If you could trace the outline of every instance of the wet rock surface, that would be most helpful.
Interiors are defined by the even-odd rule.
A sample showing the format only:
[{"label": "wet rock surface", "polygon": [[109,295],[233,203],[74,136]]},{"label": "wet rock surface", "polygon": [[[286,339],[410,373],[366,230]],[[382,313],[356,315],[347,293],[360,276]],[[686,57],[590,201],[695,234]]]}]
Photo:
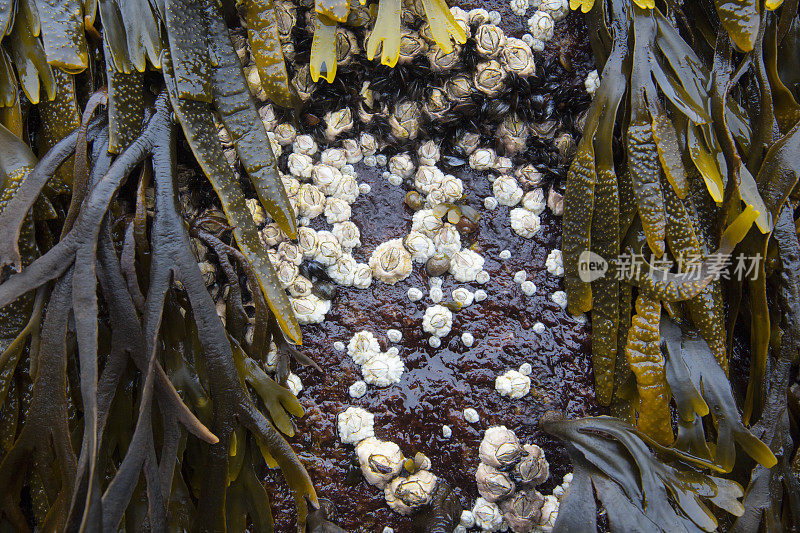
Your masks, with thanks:
[{"label": "wet rock surface", "polygon": [[[562,410],[571,418],[602,413],[594,398],[588,336],[590,329],[549,299],[554,290],[563,290],[561,279],[548,274],[544,262],[550,250],[560,247],[560,220],[547,210],[541,215],[542,229],[531,239],[522,239],[511,230],[507,208],[483,209],[483,198],[492,194],[488,175],[469,170],[455,174],[464,181],[467,203],[482,212],[478,230],[464,240],[486,259],[485,268],[492,276],[488,284],[458,283],[449,274],[442,277],[446,303],[457,286],[486,290],[488,298],[454,313],[453,329],[436,349],[430,347],[421,326],[424,310],[430,303],[428,277],[423,266],[416,263],[411,276],[393,286],[375,281],[367,290],[341,287],[324,324],[304,326],[304,351],[326,369],[323,375],[311,368],[296,369],[305,387],[299,398],[306,410],[293,443],[310,474],[320,496],[331,500],[338,511],[337,522],[349,531],[381,531],[384,526],[408,532],[412,520],[389,511],[380,493],[363,479],[354,459],[353,446],[341,444],[336,433],[336,415],[352,404],[375,414],[375,436],[398,443],[407,458],[420,451],[432,459],[432,471],[453,486],[466,507],[478,496],[473,477],[478,463],[477,449],[486,428],[500,423],[514,430],[521,440],[537,443],[544,449],[551,466],[551,479],[543,488],[554,486],[571,467],[560,444],[538,430],[538,418],[548,410]],[[365,261],[378,244],[408,233],[413,213],[403,202],[410,185],[392,186],[381,175],[382,169],[357,166],[359,180],[370,184],[372,192],[359,197],[353,206],[353,221],[361,228],[362,246],[353,253],[357,261]],[[363,329],[374,332],[384,350],[392,346],[385,332],[393,328],[404,334],[397,346],[407,369],[399,384],[384,388],[369,387],[363,398],[351,399],[347,388],[362,377],[359,368],[344,351],[334,350],[334,341],[348,342],[354,333]],[[532,367],[532,390],[525,398],[509,401],[494,390],[495,377],[510,369],[515,369],[527,361]],[[283,483],[267,483],[275,509],[276,531],[291,531],[294,521],[291,497]],[[512,277],[521,269],[537,286],[537,293],[527,297]],[[481,420],[473,425],[464,420],[463,409],[476,408]],[[405,292],[411,287],[420,288],[426,295],[418,302],[410,302]],[[466,348],[459,337],[468,330],[476,338],[473,347]],[[442,437],[443,424],[453,429],[451,438]],[[508,248],[512,258],[501,261],[499,253]],[[532,327],[539,321],[546,326],[540,335]],[[276,481],[281,474],[277,471],[267,474]]]}]

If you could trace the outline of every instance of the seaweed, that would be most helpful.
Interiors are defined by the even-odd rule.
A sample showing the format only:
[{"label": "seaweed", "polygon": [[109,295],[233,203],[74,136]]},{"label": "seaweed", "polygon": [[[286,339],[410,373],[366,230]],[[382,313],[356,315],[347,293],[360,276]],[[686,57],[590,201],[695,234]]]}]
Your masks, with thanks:
[{"label": "seaweed", "polygon": [[[794,347],[796,328],[791,311],[800,301],[792,291],[795,281],[779,263],[784,255],[791,264],[797,237],[793,219],[800,161],[796,144],[800,116],[789,70],[781,68],[781,44],[797,20],[797,4],[704,1],[691,6],[647,1],[571,2],[571,7],[587,13],[595,56],[604,69],[567,182],[563,234],[565,280],[571,313],[591,311],[593,363],[597,397],[626,427],[656,451],[658,458],[713,472],[743,483],[752,463],[737,457],[737,446],[755,461],[745,502],[746,512],[733,528],[738,531],[795,527],[797,517],[791,492],[799,482],[783,453],[794,448],[785,398],[791,367],[782,340]],[[573,444],[578,436],[561,432],[570,450],[581,498],[594,500],[594,490],[607,511],[611,530],[693,529],[665,513],[648,522],[641,514],[637,492],[592,458]],[[749,343],[749,380],[729,380],[730,363],[741,340]],[[578,524],[577,509],[585,516],[594,512],[594,503],[570,501],[575,510],[559,524],[567,530],[597,528],[595,521]],[[596,261],[596,253],[610,266],[605,276],[585,278],[589,261]],[[600,165],[600,147],[624,147],[624,152],[611,159],[610,170]],[[608,93],[623,90],[622,114],[608,106]],[[698,520],[692,526],[713,529],[717,524]],[[619,234],[594,229],[619,224]],[[700,496],[707,490],[695,485],[686,491]],[[609,129],[597,128],[602,119],[616,123]],[[739,334],[741,324],[749,325],[747,337]],[[618,289],[605,277],[620,280]]]},{"label": "seaweed", "polygon": [[542,422],[542,428],[564,441],[575,469],[569,493],[561,504],[554,531],[591,531],[596,529],[595,493],[607,512],[610,531],[715,531],[719,522],[705,502],[709,502],[735,516],[741,516],[744,510],[739,500],[744,494],[741,485],[733,481],[695,471],[681,464],[681,456],[673,456],[670,462],[662,461],[653,454],[650,448],[660,452],[667,451],[646,440],[629,426],[611,417],[591,417],[578,420],[564,420],[557,416],[550,416]]}]

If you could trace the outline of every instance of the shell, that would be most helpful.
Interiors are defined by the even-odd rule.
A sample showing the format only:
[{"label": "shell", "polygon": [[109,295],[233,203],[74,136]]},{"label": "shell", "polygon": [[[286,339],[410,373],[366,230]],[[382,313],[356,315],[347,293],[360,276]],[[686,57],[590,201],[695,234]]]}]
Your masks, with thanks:
[{"label": "shell", "polygon": [[412,259],[411,255],[404,246],[402,239],[397,238],[380,244],[373,252],[369,260],[369,264],[372,270],[374,277],[388,284],[394,284],[406,278],[411,274],[412,268]]},{"label": "shell", "polygon": [[522,455],[523,450],[515,433],[504,426],[493,426],[486,430],[484,437],[479,448],[479,454],[480,460],[490,466],[497,468],[506,468],[511,466],[517,462]]}]

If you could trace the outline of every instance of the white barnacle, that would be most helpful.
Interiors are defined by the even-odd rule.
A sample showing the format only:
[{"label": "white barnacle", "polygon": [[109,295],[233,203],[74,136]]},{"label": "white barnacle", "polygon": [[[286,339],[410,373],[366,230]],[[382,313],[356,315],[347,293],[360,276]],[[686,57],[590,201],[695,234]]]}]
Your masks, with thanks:
[{"label": "white barnacle", "polygon": [[449,439],[452,435],[452,430],[449,425],[443,425],[442,428],[442,436],[447,439]]},{"label": "white barnacle", "polygon": [[370,156],[375,154],[378,149],[378,145],[377,141],[373,135],[368,133],[362,133],[359,138],[359,142],[361,150],[362,156]]},{"label": "white barnacle", "polygon": [[519,271],[518,271],[514,274],[513,279],[515,283],[520,284],[527,280],[527,273],[525,270],[521,270]]},{"label": "white barnacle", "polygon": [[281,260],[276,267],[276,273],[279,281],[284,288],[288,288],[292,285],[298,275],[298,266],[289,261]]},{"label": "white barnacle", "polygon": [[529,3],[528,0],[511,0],[509,5],[511,9],[516,15],[520,16],[524,16],[527,11],[529,7]]},{"label": "white barnacle", "polygon": [[441,203],[453,203],[462,198],[464,193],[464,189],[462,180],[453,176],[448,174],[444,178],[438,189],[440,192],[442,199]]},{"label": "white barnacle", "polygon": [[538,9],[550,14],[554,21],[559,21],[565,18],[569,11],[569,0],[541,0]]},{"label": "white barnacle", "polygon": [[309,156],[313,156],[317,152],[318,146],[311,135],[303,134],[305,135],[298,135],[293,142],[293,152],[296,154],[301,154]]},{"label": "white barnacle", "polygon": [[423,330],[428,333],[440,338],[445,337],[451,330],[453,321],[452,312],[446,307],[437,304],[427,308],[423,317]]},{"label": "white barnacle", "polygon": [[474,132],[465,132],[457,141],[457,146],[462,150],[464,154],[470,156],[478,149],[478,145],[481,138],[479,134]]},{"label": "white barnacle", "polygon": [[387,331],[387,338],[388,338],[390,342],[397,343],[401,341],[402,337],[402,333],[400,330],[394,329],[390,329],[388,330]]},{"label": "white barnacle", "polygon": [[304,153],[295,152],[289,155],[287,163],[289,172],[295,177],[300,178],[307,179],[311,177],[314,166],[312,158]]},{"label": "white barnacle", "polygon": [[330,266],[336,263],[342,255],[342,248],[337,238],[330,231],[326,231],[318,231],[316,235],[317,239],[317,252],[313,258],[324,266]]},{"label": "white barnacle", "polygon": [[288,286],[288,290],[290,295],[295,298],[306,296],[310,294],[313,287],[312,282],[307,278],[298,274],[294,279],[292,283]]},{"label": "white barnacle", "polygon": [[395,495],[395,491],[403,479],[400,477],[396,477],[388,483],[384,489],[384,497],[389,507],[396,512],[405,516],[412,514],[414,509],[403,502],[400,498]]},{"label": "white barnacle", "polygon": [[480,284],[485,284],[489,282],[491,277],[488,271],[481,269],[476,275],[475,281]]},{"label": "white barnacle", "polygon": [[293,373],[289,372],[286,380],[286,384],[288,388],[293,395],[298,396],[303,389],[303,385],[300,377]]},{"label": "white barnacle", "polygon": [[320,298],[313,294],[291,299],[291,305],[299,324],[303,325],[308,324],[314,324],[321,323],[324,319],[326,313],[330,310],[331,302]]},{"label": "white barnacle", "polygon": [[359,185],[355,177],[347,174],[341,174],[340,178],[333,181],[327,188],[325,193],[329,195],[343,200],[350,204],[354,202],[360,193]]},{"label": "white barnacle", "polygon": [[516,464],[511,474],[517,482],[522,485],[527,485],[536,486],[545,482],[549,476],[549,465],[545,457],[544,451],[538,446],[526,443],[523,447],[524,454],[522,460]]},{"label": "white barnacle", "polygon": [[518,399],[524,397],[530,392],[531,382],[530,377],[523,374],[516,370],[510,370],[495,379],[495,390],[501,395],[513,399]]},{"label": "white barnacle", "polygon": [[563,276],[564,274],[563,258],[562,251],[558,249],[551,250],[546,259],[545,263],[547,270],[551,275],[559,277]]},{"label": "white barnacle", "polygon": [[518,179],[522,186],[528,188],[535,188],[541,185],[543,178],[542,173],[538,171],[534,165],[530,164],[527,164],[515,170],[514,174]]},{"label": "white barnacle", "polygon": [[436,253],[442,254],[449,258],[453,257],[458,252],[461,250],[461,242],[460,235],[455,225],[448,223],[444,223],[443,227],[435,234],[432,241],[435,246]]},{"label": "white barnacle", "polygon": [[348,161],[346,151],[341,148],[328,148],[323,151],[320,157],[320,163],[332,166],[341,170]]},{"label": "white barnacle", "polygon": [[350,406],[344,412],[337,414],[337,428],[341,442],[347,444],[356,444],[369,437],[374,437],[374,415],[362,408]]},{"label": "white barnacle", "polygon": [[389,160],[388,165],[389,172],[406,178],[413,176],[415,168],[414,164],[410,156],[406,153],[400,153],[395,155]]},{"label": "white barnacle", "polygon": [[476,281],[478,273],[483,269],[484,262],[484,258],[472,250],[467,249],[463,249],[453,255],[450,261],[450,271],[453,275],[456,281],[464,283]]},{"label": "white barnacle", "polygon": [[496,502],[509,496],[514,492],[516,485],[508,473],[500,471],[495,468],[484,463],[480,463],[475,473],[476,482],[479,494],[485,499],[490,502]]},{"label": "white barnacle", "polygon": [[274,247],[287,238],[286,236],[276,223],[269,223],[259,233],[262,242],[268,247]]},{"label": "white barnacle", "polygon": [[554,34],[554,20],[550,13],[540,10],[535,12],[533,16],[528,21],[528,26],[532,36],[536,40],[543,42],[551,40]]},{"label": "white barnacle", "polygon": [[492,169],[496,162],[497,156],[494,150],[490,148],[480,148],[471,153],[469,160],[470,167],[476,170],[481,171]]},{"label": "white barnacle", "polygon": [[487,10],[483,8],[476,8],[469,10],[468,15],[470,24],[478,26],[489,23],[490,19],[489,14]]},{"label": "white barnacle", "polygon": [[339,134],[346,132],[351,131],[353,127],[353,120],[351,111],[349,107],[346,107],[339,110],[326,113],[324,120],[326,124],[325,137],[332,142]]},{"label": "white barnacle", "polygon": [[475,340],[473,335],[469,332],[464,332],[461,336],[462,343],[467,347],[472,347],[474,343]]},{"label": "white barnacle", "polygon": [[479,457],[482,462],[499,469],[505,469],[515,464],[523,454],[523,450],[515,433],[504,426],[494,426],[487,429],[481,442],[479,448]]},{"label": "white barnacle", "polygon": [[440,303],[443,299],[444,295],[442,289],[439,287],[431,287],[429,291],[429,296],[432,302],[436,304]]},{"label": "white barnacle", "polygon": [[431,501],[437,482],[437,477],[428,470],[419,470],[419,471],[405,478],[401,478],[400,483],[395,487],[394,492],[395,497],[399,498],[406,505],[411,508],[417,508],[427,504]]},{"label": "white barnacle", "polygon": [[419,165],[433,166],[440,160],[440,147],[435,141],[429,140],[422,144],[418,149]]},{"label": "white barnacle", "polygon": [[523,293],[528,296],[531,296],[536,293],[537,288],[535,284],[529,280],[521,282],[520,287]]},{"label": "white barnacle", "polygon": [[519,372],[524,375],[529,376],[532,372],[532,366],[530,363],[524,362],[519,368]]},{"label": "white barnacle", "polygon": [[523,196],[523,192],[516,180],[513,176],[505,175],[501,175],[494,180],[493,187],[493,193],[499,204],[513,207],[519,203]]},{"label": "white barnacle", "polygon": [[365,382],[372,385],[380,387],[386,387],[392,384],[399,382],[404,371],[404,365],[402,360],[397,353],[387,351],[379,353],[362,365],[362,375]]},{"label": "white barnacle", "polygon": [[537,526],[543,517],[541,513],[544,502],[544,498],[537,490],[520,490],[499,504],[504,516],[506,523],[511,530],[515,532],[527,532],[540,530]]},{"label": "white barnacle", "polygon": [[307,217],[310,219],[321,215],[325,210],[325,196],[317,186],[309,183],[304,183],[300,188],[300,192],[297,197],[300,212],[300,216]]},{"label": "white barnacle", "polygon": [[278,142],[278,138],[277,134],[273,131],[267,131],[267,135],[273,155],[277,158],[282,154],[282,145]]},{"label": "white barnacle", "polygon": [[412,302],[416,302],[422,299],[424,295],[420,289],[415,287],[408,288],[407,295],[408,299]]},{"label": "white barnacle", "polygon": [[458,287],[452,291],[453,302],[454,301],[462,307],[467,307],[473,303],[474,298],[474,294],[468,289],[464,287]]},{"label": "white barnacle", "polygon": [[507,249],[503,249],[498,255],[499,259],[503,260],[507,260],[511,258],[511,252]]},{"label": "white barnacle", "polygon": [[562,291],[555,291],[551,296],[551,300],[561,307],[562,309],[566,309],[568,302],[566,292]]},{"label": "white barnacle", "polygon": [[353,287],[360,289],[365,289],[369,287],[372,281],[372,270],[368,264],[364,263],[358,263],[355,268],[353,275]]},{"label": "white barnacle", "polygon": [[[273,107],[270,103],[259,108],[258,112],[262,122],[266,130],[270,132],[275,128],[278,123]],[[259,82],[260,85],[260,79]]]},{"label": "white barnacle", "polygon": [[288,123],[281,123],[275,127],[274,131],[275,137],[280,146],[285,146],[293,143],[296,137],[296,129],[292,124]]},{"label": "white barnacle", "polygon": [[246,201],[246,205],[256,225],[262,225],[266,220],[266,216],[263,208],[261,205],[259,200],[254,198],[247,198]]},{"label": "white barnacle", "polygon": [[281,180],[285,190],[290,199],[298,194],[301,188],[301,184],[298,179],[290,175],[281,175]]},{"label": "white barnacle", "polygon": [[513,164],[512,160],[508,157],[504,156],[498,156],[493,169],[501,174],[508,174],[513,168]]},{"label": "white barnacle", "polygon": [[540,217],[533,212],[523,208],[516,208],[511,210],[509,216],[512,228],[518,235],[524,238],[531,238],[540,230]]},{"label": "white barnacle", "polygon": [[428,342],[429,346],[436,349],[440,347],[441,345],[441,340],[440,338],[435,336],[431,336],[430,338],[429,336]]},{"label": "white barnacle", "polygon": [[498,96],[502,91],[504,87],[504,82],[507,76],[507,72],[497,60],[493,59],[485,62],[478,63],[473,79],[474,86],[487,97],[492,98]]},{"label": "white barnacle", "polygon": [[534,73],[535,68],[532,48],[524,41],[517,38],[508,38],[507,43],[501,51],[500,59],[503,66],[508,72],[521,77],[526,77],[530,76]]},{"label": "white barnacle", "polygon": [[418,263],[424,263],[432,256],[436,253],[436,247],[433,240],[429,237],[421,232],[412,230],[407,236],[403,238],[403,244],[412,256],[412,260]]},{"label": "white barnacle", "polygon": [[349,394],[352,398],[361,398],[366,394],[367,390],[367,384],[362,380],[358,380],[349,386],[348,390]]},{"label": "white barnacle", "polygon": [[298,228],[297,244],[305,259],[310,259],[315,257],[318,252],[318,243],[317,232],[313,228],[307,227]]},{"label": "white barnacle", "polygon": [[347,220],[345,221],[333,224],[332,233],[339,241],[344,251],[345,250],[351,250],[361,245],[360,236],[360,231],[354,222]]},{"label": "white barnacle", "polygon": [[422,165],[416,170],[414,184],[415,188],[420,191],[427,194],[438,188],[445,178],[444,174],[438,167],[434,166]]},{"label": "white barnacle", "polygon": [[472,528],[475,524],[475,519],[474,515],[471,510],[462,510],[459,520],[459,525],[465,528]]},{"label": "white barnacle", "polygon": [[479,422],[480,418],[478,412],[473,408],[465,408],[463,412],[464,417],[467,422],[473,424]]},{"label": "white barnacle", "polygon": [[532,328],[535,333],[540,334],[544,333],[546,330],[546,326],[541,322],[536,322]]},{"label": "white barnacle", "polygon": [[544,498],[544,504],[541,510],[541,518],[537,528],[543,533],[552,533],[558,514],[560,503],[556,497],[552,495],[546,495]]},{"label": "white barnacle", "polygon": [[343,142],[343,148],[345,152],[347,163],[353,165],[361,161],[363,157],[361,147],[359,143],[356,139],[345,139]]},{"label": "white barnacle", "polygon": [[297,266],[299,266],[303,261],[303,254],[298,245],[285,241],[278,245],[277,251],[282,260],[288,261]]},{"label": "white barnacle", "polygon": [[352,211],[350,205],[343,199],[335,197],[327,197],[325,203],[325,216],[328,223],[331,224],[343,222],[350,219]]},{"label": "white barnacle", "polygon": [[368,437],[356,445],[356,452],[362,472],[366,480],[372,485],[382,489],[394,478],[400,473],[405,459],[398,445],[389,441],[382,441],[373,437]]},{"label": "white barnacle", "polygon": [[600,86],[600,78],[597,70],[592,70],[594,71],[589,72],[584,82],[585,89],[589,94],[593,95]]},{"label": "white barnacle", "polygon": [[479,55],[487,59],[496,57],[501,52],[507,41],[505,34],[501,28],[494,24],[483,24],[476,29],[475,38],[476,48]]},{"label": "white barnacle", "polygon": [[322,164],[318,164],[314,166],[312,173],[312,179],[315,185],[319,187],[324,193],[328,194],[328,189],[342,178],[342,174],[340,170],[329,165]]},{"label": "white barnacle", "polygon": [[403,181],[403,178],[399,175],[390,173],[387,179],[387,180],[391,185],[398,186],[402,185]]},{"label": "white barnacle", "polygon": [[374,277],[383,282],[392,285],[406,278],[411,274],[412,268],[412,257],[403,244],[402,239],[396,238],[380,244],[373,252],[369,260],[369,264],[372,269]]},{"label": "white barnacle", "polygon": [[557,191],[553,188],[550,188],[548,195],[548,206],[553,214],[553,215],[558,216],[562,216],[564,208],[564,198],[562,194]]},{"label": "white barnacle", "polygon": [[494,503],[488,501],[481,497],[478,497],[472,510],[475,522],[475,525],[488,532],[494,532],[500,530],[503,524],[503,516],[499,507]]},{"label": "white barnacle", "polygon": [[382,153],[377,153],[376,156],[376,161],[377,165],[382,167],[386,167],[388,160],[386,155]]},{"label": "white barnacle", "polygon": [[497,200],[494,196],[489,196],[484,199],[484,207],[489,210],[491,211],[495,210],[498,206],[499,204]]},{"label": "white barnacle", "polygon": [[377,355],[380,351],[380,346],[374,334],[365,330],[356,333],[349,342],[347,348],[348,354],[356,364],[362,365]]},{"label": "white barnacle", "polygon": [[546,201],[544,197],[544,191],[540,188],[536,188],[536,189],[529,191],[523,196],[522,203],[524,208],[538,215],[540,215],[544,210],[546,206]]},{"label": "white barnacle", "polygon": [[487,299],[488,295],[486,291],[482,289],[479,289],[475,291],[475,302],[481,302]]},{"label": "white barnacle", "polygon": [[345,286],[349,286],[353,285],[355,271],[357,264],[353,256],[348,253],[343,253],[337,262],[333,265],[327,268],[327,273],[331,280],[340,285]]}]

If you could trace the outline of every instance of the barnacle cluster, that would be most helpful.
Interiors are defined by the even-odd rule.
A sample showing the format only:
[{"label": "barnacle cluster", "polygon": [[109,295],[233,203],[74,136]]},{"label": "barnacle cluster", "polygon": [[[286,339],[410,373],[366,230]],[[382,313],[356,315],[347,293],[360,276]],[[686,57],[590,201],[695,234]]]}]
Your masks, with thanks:
[{"label": "barnacle cluster", "polygon": [[464,528],[474,525],[485,531],[498,531],[510,529],[515,533],[544,532],[552,531],[559,511],[559,501],[568,491],[571,477],[565,479],[565,483],[556,487],[552,495],[543,495],[535,489],[549,478],[549,465],[541,448],[532,444],[521,444],[515,433],[504,426],[494,426],[487,429],[479,447],[480,462],[475,474],[479,496],[471,510],[463,513],[460,524]]},{"label": "barnacle cluster", "polygon": [[[437,494],[446,484],[440,481],[431,471],[431,461],[422,453],[416,453],[413,458],[406,459],[397,443],[380,440],[374,436],[374,416],[363,409],[351,406],[338,415],[338,427],[341,442],[355,445],[355,453],[361,470],[367,482],[382,491],[387,504],[394,511],[402,515],[409,515],[430,504]],[[357,342],[361,342],[362,334]]]}]

